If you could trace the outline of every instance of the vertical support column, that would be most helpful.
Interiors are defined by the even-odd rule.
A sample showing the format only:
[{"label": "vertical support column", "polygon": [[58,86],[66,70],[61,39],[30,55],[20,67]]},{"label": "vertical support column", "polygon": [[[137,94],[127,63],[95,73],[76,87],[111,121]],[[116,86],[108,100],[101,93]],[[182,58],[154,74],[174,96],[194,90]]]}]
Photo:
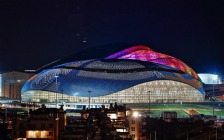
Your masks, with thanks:
[{"label": "vertical support column", "polygon": [[57,84],[57,78],[60,77],[56,75],[55,77],[56,79],[56,84],[55,82],[56,86],[56,109],[57,107],[57,93],[58,89]]}]

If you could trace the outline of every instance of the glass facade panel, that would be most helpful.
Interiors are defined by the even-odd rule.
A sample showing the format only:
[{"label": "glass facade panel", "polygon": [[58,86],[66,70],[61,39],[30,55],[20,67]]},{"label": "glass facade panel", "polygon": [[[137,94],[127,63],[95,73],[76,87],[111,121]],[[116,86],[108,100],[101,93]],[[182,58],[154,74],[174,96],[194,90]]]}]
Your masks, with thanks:
[{"label": "glass facade panel", "polygon": [[[115,103],[113,102],[122,103],[143,103],[154,102],[158,103],[169,102],[200,102],[204,101],[204,96],[201,92],[194,88],[186,84],[180,82],[167,80],[156,80],[158,81],[153,81],[140,84],[127,89],[125,89],[115,93],[103,96],[95,97],[90,97],[91,103]],[[22,100],[28,102],[52,102],[52,103],[57,101],[59,103],[65,101],[63,102],[84,103],[88,103],[89,101],[89,97],[68,96],[66,93],[62,94],[53,92],[45,91],[31,90],[33,91],[29,91],[22,93]]]}]

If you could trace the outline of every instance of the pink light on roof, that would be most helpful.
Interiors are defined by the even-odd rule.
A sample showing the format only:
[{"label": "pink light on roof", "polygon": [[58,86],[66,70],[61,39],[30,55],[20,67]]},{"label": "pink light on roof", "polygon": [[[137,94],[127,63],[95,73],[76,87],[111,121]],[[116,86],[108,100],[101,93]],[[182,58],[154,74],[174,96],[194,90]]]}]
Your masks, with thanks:
[{"label": "pink light on roof", "polygon": [[142,45],[137,45],[123,50],[107,57],[105,58],[112,59],[130,59],[134,60],[147,61],[151,62],[168,66],[178,69],[193,76],[194,78],[198,79],[198,77],[197,75],[192,68],[191,68],[183,62],[178,59],[171,56],[160,53],[154,51],[150,48],[146,46]]}]

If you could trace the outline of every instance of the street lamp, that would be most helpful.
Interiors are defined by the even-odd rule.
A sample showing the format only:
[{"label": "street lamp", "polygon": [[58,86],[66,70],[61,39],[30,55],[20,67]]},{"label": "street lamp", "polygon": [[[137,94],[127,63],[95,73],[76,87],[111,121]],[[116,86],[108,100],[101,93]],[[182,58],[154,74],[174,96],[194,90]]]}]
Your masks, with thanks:
[{"label": "street lamp", "polygon": [[214,98],[214,90],[215,82],[216,82],[218,78],[217,75],[214,75],[213,78],[213,93],[212,97],[213,101],[213,117],[214,115],[214,101],[215,103]]},{"label": "street lamp", "polygon": [[55,77],[56,81],[55,85],[56,83],[56,109],[57,107],[57,89],[58,91],[57,83],[57,78],[60,77],[56,75]]},{"label": "street lamp", "polygon": [[90,97],[91,91],[88,91],[89,95],[89,110],[90,108]]},{"label": "street lamp", "polygon": [[62,105],[64,105],[63,92],[63,90],[61,90],[62,92]]},{"label": "street lamp", "polygon": [[149,118],[150,116],[150,91],[148,91],[149,96],[148,94],[149,98],[149,103],[148,101],[149,105]]}]

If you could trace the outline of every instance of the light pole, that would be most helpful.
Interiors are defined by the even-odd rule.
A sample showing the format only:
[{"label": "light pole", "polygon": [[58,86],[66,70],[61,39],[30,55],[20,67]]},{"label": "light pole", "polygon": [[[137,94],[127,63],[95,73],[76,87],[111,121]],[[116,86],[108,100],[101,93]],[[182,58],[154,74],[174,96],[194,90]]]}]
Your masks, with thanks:
[{"label": "light pole", "polygon": [[149,105],[149,118],[150,116],[150,91],[148,91],[149,96],[148,94],[149,98],[149,103],[148,101]]},{"label": "light pole", "polygon": [[217,81],[217,75],[214,75],[213,78],[213,93],[212,97],[213,101],[213,117],[214,115],[214,101],[215,103],[214,96],[214,91],[215,81]]},{"label": "light pole", "polygon": [[91,91],[88,91],[89,95],[89,110],[90,108],[90,97]]},{"label": "light pole", "polygon": [[57,78],[60,77],[56,75],[55,77],[56,81],[56,109],[57,107],[57,92],[58,88],[57,85]]},{"label": "light pole", "polygon": [[64,105],[63,92],[63,90],[61,90],[62,92],[62,105]]},{"label": "light pole", "polygon": [[213,93],[212,97],[213,103],[213,117],[214,115],[214,80],[213,83]]}]

